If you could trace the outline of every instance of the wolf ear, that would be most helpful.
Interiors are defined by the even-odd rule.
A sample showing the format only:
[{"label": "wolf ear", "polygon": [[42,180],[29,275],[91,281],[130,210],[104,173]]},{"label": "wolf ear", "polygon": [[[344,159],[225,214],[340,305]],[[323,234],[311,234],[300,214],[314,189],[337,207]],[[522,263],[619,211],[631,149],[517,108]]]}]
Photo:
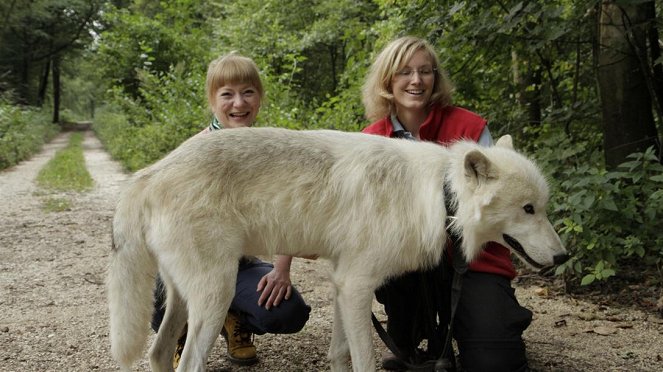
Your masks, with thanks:
[{"label": "wolf ear", "polygon": [[513,144],[512,137],[509,135],[505,135],[501,137],[500,137],[495,144],[495,146],[503,147],[506,148],[510,149],[514,149]]},{"label": "wolf ear", "polygon": [[465,169],[465,176],[473,187],[476,187],[481,184],[486,182],[488,179],[493,178],[493,166],[489,159],[479,150],[472,150],[465,155],[464,165]]}]

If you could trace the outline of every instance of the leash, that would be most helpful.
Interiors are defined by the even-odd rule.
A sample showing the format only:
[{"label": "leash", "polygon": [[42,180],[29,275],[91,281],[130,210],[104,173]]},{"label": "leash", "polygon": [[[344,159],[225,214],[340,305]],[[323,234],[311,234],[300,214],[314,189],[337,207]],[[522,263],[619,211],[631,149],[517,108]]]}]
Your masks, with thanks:
[{"label": "leash", "polygon": [[452,282],[450,304],[450,316],[444,344],[439,358],[428,360],[418,364],[410,363],[403,353],[386,331],[375,315],[371,312],[371,319],[374,327],[378,335],[388,348],[402,363],[406,368],[407,371],[424,371],[447,372],[455,370],[454,354],[452,344],[452,338],[453,323],[458,306],[460,298],[462,286],[462,276],[467,270],[468,266],[461,254],[454,254],[452,266],[454,271]]},{"label": "leash", "polygon": [[[454,271],[452,283],[450,302],[450,315],[445,342],[440,359],[449,353],[453,358],[452,335],[453,325],[461,294],[463,276],[466,272],[468,268],[468,264],[460,250],[453,249],[452,266]],[[457,209],[455,198],[452,202],[452,197],[453,193],[448,179],[445,178],[443,187],[444,193],[445,207],[447,214],[447,218],[455,216]],[[453,228],[452,230],[447,223],[447,233],[451,240],[451,244],[454,248],[459,247],[462,243],[462,237]]]},{"label": "leash", "polygon": [[[380,338],[394,355],[400,360],[407,371],[427,371],[444,372],[455,371],[455,358],[452,343],[452,337],[453,323],[460,298],[462,286],[462,280],[463,274],[467,271],[468,265],[460,251],[453,253],[452,262],[453,274],[450,298],[450,316],[445,339],[439,358],[428,360],[418,364],[412,363],[408,360],[389,335],[373,313],[371,313],[371,319],[374,327]],[[456,206],[451,197],[452,192],[446,179],[444,183],[445,204],[445,208],[447,212],[447,217],[454,217],[456,210]],[[450,246],[457,247],[461,242],[462,237],[458,236],[447,224],[447,232],[451,242]],[[446,257],[443,256],[441,266],[443,269],[445,266]],[[426,286],[425,280],[422,280],[424,286]],[[443,282],[441,276],[439,282]],[[429,351],[431,345],[429,339]],[[439,276],[443,275],[440,271]]]}]

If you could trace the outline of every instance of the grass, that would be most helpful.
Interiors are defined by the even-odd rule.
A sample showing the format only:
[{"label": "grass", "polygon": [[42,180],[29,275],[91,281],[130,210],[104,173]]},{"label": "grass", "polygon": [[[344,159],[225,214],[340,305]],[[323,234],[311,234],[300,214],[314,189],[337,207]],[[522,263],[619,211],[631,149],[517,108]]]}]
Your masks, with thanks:
[{"label": "grass", "polygon": [[58,151],[55,155],[40,171],[36,180],[38,185],[45,189],[55,191],[75,191],[80,192],[89,190],[93,187],[94,182],[85,165],[82,147],[83,135],[77,132],[71,135],[68,146]]},{"label": "grass", "polygon": [[44,199],[42,205],[42,209],[47,212],[60,212],[72,209],[71,208],[71,204],[70,200],[66,198],[49,197]]}]

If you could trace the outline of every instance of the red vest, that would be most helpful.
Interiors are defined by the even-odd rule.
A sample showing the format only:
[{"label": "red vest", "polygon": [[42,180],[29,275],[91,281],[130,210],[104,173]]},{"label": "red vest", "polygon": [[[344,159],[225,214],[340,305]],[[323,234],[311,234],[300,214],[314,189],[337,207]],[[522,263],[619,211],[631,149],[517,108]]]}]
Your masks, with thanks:
[{"label": "red vest", "polygon": [[[487,124],[486,120],[467,110],[452,106],[441,108],[435,105],[418,131],[422,141],[433,141],[443,145],[448,145],[454,141],[464,139],[478,141],[481,134]],[[471,271],[491,273],[501,275],[511,279],[517,275],[508,249],[495,242],[489,242],[482,253],[468,266]],[[367,126],[362,132],[366,133],[391,137],[393,132],[393,126],[389,116]]]}]

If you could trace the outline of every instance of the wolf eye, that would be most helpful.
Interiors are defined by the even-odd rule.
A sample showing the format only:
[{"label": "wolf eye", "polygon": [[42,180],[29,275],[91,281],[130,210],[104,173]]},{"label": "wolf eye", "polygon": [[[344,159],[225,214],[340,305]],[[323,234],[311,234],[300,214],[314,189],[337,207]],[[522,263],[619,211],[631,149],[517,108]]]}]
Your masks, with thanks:
[{"label": "wolf eye", "polygon": [[535,212],[534,207],[530,204],[528,204],[523,207],[524,211],[528,214],[534,214]]}]

